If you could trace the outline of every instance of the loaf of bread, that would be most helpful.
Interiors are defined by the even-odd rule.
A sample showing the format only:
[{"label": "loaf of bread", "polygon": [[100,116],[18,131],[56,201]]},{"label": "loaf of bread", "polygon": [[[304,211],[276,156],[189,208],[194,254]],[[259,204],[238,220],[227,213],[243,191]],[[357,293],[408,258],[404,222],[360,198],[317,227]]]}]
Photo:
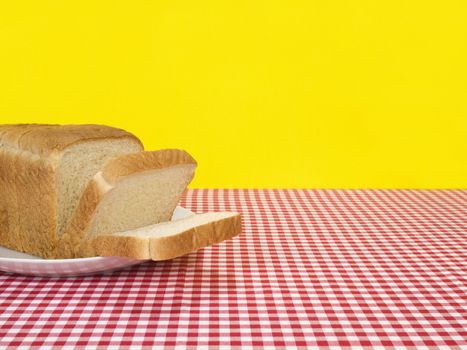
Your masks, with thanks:
[{"label": "loaf of bread", "polygon": [[[189,223],[189,227],[167,222],[164,227],[171,232],[163,239],[145,239],[141,244],[140,229],[150,233],[147,226],[169,221],[181,196],[194,175],[197,162],[187,153],[180,150],[165,150],[145,152],[139,139],[126,131],[102,125],[64,125],[21,124],[17,125],[0,125],[0,245],[45,258],[70,258],[94,255],[118,255],[133,258],[170,258],[234,236],[240,232],[239,215],[231,213],[209,216],[209,221],[193,219]],[[191,238],[191,244],[179,238],[191,236],[186,231],[195,232],[198,238]],[[164,242],[164,248],[157,249],[156,241]],[[135,241],[140,242],[137,249],[123,248],[133,246]],[[121,238],[130,236],[135,231],[134,239]],[[154,229],[160,234],[160,227]],[[141,253],[146,248],[146,254]]]},{"label": "loaf of bread", "polygon": [[143,145],[134,135],[122,130],[105,126],[91,125],[42,125],[0,125],[0,245],[13,249],[42,257],[54,257],[58,241],[69,223],[83,191],[88,182],[100,169],[107,160],[119,155],[143,151]]}]

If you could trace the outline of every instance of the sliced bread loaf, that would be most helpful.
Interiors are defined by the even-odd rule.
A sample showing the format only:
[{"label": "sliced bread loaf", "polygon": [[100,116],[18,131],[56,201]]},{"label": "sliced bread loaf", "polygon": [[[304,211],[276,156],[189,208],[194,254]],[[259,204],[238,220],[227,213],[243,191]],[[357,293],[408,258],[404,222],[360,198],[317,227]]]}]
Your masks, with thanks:
[{"label": "sliced bread loaf", "polygon": [[0,125],[0,245],[20,251],[43,257],[53,257],[59,239],[68,225],[86,185],[106,161],[119,155],[143,151],[143,146],[137,137],[123,130],[101,125],[65,125],[19,124],[17,125]]},{"label": "sliced bread loaf", "polygon": [[[193,217],[188,220],[175,223],[168,222],[183,192],[193,177],[197,162],[188,154],[180,150],[167,150],[144,152],[141,142],[133,135],[123,130],[99,125],[64,125],[21,124],[17,125],[0,125],[0,245],[45,258],[68,258],[94,255],[120,255],[141,259],[168,259],[232,237],[240,232],[240,217],[232,213],[212,213]],[[148,226],[166,221],[149,233]]]},{"label": "sliced bread loaf", "polygon": [[232,238],[241,232],[241,222],[239,214],[230,212],[213,212],[190,216],[185,218],[169,222],[165,222],[136,229],[109,234],[101,234],[90,239],[81,247],[83,256],[120,256],[135,259],[141,259],[164,260],[174,258],[213,244]]},{"label": "sliced bread loaf", "polygon": [[54,256],[63,258],[78,257],[82,256],[82,246],[96,235],[103,233],[110,233],[129,230],[165,221],[169,221],[185,189],[193,177],[197,162],[185,151],[174,149],[141,152],[117,157],[107,162],[101,171],[96,174],[86,187],[72,220],[55,251]]}]

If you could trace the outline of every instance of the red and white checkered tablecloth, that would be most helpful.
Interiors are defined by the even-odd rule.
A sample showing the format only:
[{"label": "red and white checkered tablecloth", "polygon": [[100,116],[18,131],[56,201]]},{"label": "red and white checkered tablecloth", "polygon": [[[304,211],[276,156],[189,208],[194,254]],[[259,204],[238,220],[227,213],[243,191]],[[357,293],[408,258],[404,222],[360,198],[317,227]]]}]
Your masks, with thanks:
[{"label": "red and white checkered tablecloth", "polygon": [[226,348],[293,347],[467,348],[467,191],[459,190],[416,191],[410,190],[189,190],[181,204],[197,212],[233,210],[243,213],[244,233],[233,240],[171,261],[144,264],[104,275],[56,279],[36,278],[0,273],[0,347],[79,347],[99,348],[107,346],[160,348],[209,346]]}]

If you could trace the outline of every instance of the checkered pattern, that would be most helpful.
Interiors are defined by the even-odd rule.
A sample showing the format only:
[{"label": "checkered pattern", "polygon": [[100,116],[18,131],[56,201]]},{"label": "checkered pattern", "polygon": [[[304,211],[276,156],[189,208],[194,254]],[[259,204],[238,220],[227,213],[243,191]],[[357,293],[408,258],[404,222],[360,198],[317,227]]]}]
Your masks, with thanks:
[{"label": "checkered pattern", "polygon": [[197,212],[235,209],[243,214],[244,233],[233,240],[171,261],[144,264],[104,275],[63,279],[46,279],[0,274],[0,347],[60,347],[64,346],[98,348],[109,346],[149,348],[186,347],[296,347],[467,348],[467,191],[363,190],[190,190],[183,199],[184,206]]}]

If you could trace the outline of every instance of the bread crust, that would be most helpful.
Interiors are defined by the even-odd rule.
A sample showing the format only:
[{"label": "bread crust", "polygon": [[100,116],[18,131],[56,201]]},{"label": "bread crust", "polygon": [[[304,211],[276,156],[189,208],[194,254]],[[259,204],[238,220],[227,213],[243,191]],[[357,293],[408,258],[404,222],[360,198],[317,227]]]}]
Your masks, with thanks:
[{"label": "bread crust", "polygon": [[242,229],[240,214],[236,215],[193,227],[173,235],[161,237],[143,237],[131,236],[131,231],[128,231],[128,236],[124,235],[112,235],[110,234],[100,235],[87,242],[86,247],[83,251],[83,255],[88,256],[120,256],[135,259],[165,260],[175,258],[200,249],[232,238],[240,234]]},{"label": "bread crust", "polygon": [[164,149],[156,151],[147,151],[122,155],[107,162],[104,166],[102,172],[102,176],[108,183],[112,184],[116,182],[121,178],[132,174],[149,170],[153,170],[160,169],[183,164],[192,164],[197,166],[197,163],[193,157],[184,150],[176,149]]},{"label": "bread crust", "polygon": [[[170,167],[190,164],[196,166],[196,161],[186,152],[182,150],[172,149],[165,149],[157,151],[146,151],[130,154],[123,155],[112,159],[105,164],[102,171],[95,175],[89,183],[84,191],[74,215],[68,227],[62,237],[54,255],[60,258],[69,258],[82,256],[85,243],[86,232],[89,228],[93,217],[98,206],[104,198],[106,194],[110,191],[117,185],[119,180],[136,173]],[[176,208],[168,208],[170,216]]]},{"label": "bread crust", "polygon": [[67,148],[75,144],[94,140],[109,139],[128,138],[140,144],[143,150],[142,142],[134,135],[124,130],[108,126],[93,124],[70,125],[48,124],[7,124],[5,125],[0,125],[0,143],[23,151],[28,151],[43,156],[57,156]]}]

